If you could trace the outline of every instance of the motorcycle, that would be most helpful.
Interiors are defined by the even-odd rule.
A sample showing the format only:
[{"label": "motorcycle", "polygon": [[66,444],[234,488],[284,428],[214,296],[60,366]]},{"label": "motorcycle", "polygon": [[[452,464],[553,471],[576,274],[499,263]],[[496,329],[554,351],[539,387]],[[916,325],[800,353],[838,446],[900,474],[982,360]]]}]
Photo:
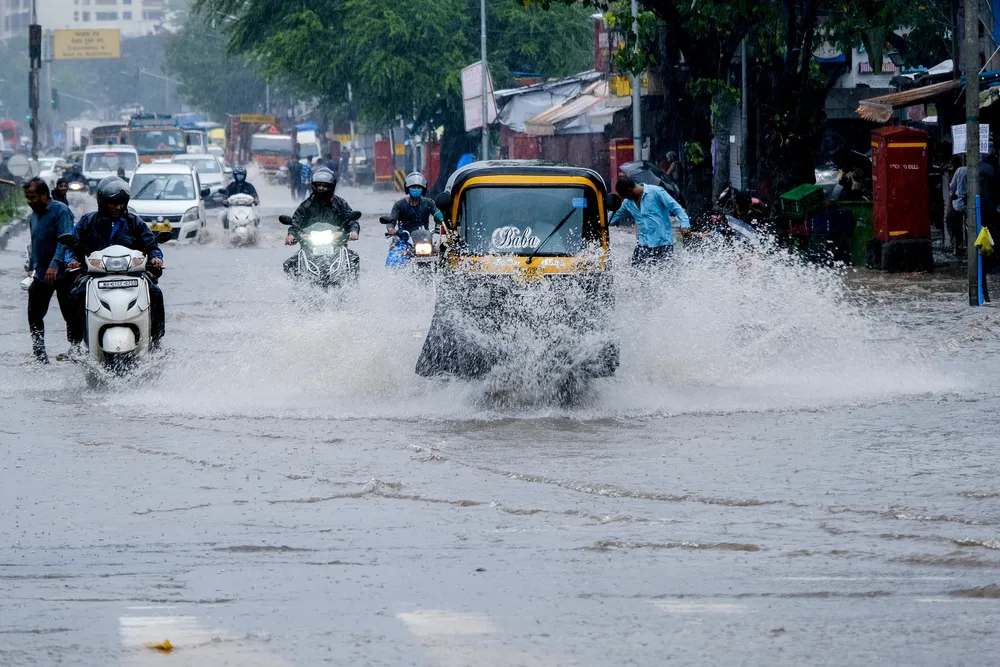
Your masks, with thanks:
[{"label": "motorcycle", "polygon": [[[148,264],[145,253],[122,246],[114,245],[87,255],[83,268],[90,278],[86,287],[86,335],[84,341],[88,357],[94,367],[117,374],[122,374],[132,368],[139,359],[150,352],[151,330],[149,276],[159,278],[163,270]],[[79,241],[71,234],[59,236],[59,241],[68,248],[80,249]],[[157,243],[164,243],[172,238],[171,232],[160,232],[157,236]]]},{"label": "motorcycle", "polygon": [[276,184],[281,185],[287,185],[289,181],[289,168],[285,165],[283,165],[278,168],[274,178]]},{"label": "motorcycle", "polygon": [[259,220],[255,209],[253,196],[246,194],[236,194],[228,198],[224,203],[228,222],[230,242],[236,246],[253,245],[257,244]]},{"label": "motorcycle", "polygon": [[419,270],[433,270],[437,262],[437,251],[431,231],[420,228],[409,232],[397,227],[397,223],[386,217],[381,217],[379,222],[387,227],[385,237],[393,239],[386,258],[386,267],[400,268],[412,264]]},{"label": "motorcycle", "polygon": [[[352,263],[347,248],[349,237],[342,229],[327,223],[320,222],[311,225],[300,231],[293,227],[290,232],[300,246],[297,258],[297,277],[324,288],[339,287],[358,278],[358,270]],[[283,215],[278,218],[282,224],[291,226],[293,222],[291,216]],[[348,218],[349,222],[359,220],[362,215],[360,211],[353,211]]]},{"label": "motorcycle", "polygon": [[72,210],[85,204],[89,192],[89,188],[85,183],[78,181],[72,181],[68,183],[67,200]]}]

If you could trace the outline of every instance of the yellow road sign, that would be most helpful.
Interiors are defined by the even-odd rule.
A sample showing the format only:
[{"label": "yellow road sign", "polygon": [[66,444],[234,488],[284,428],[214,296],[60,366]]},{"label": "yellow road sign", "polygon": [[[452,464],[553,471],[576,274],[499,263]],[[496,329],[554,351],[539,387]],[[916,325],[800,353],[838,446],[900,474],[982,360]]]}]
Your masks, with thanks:
[{"label": "yellow road sign", "polygon": [[58,60],[93,59],[117,59],[121,57],[120,38],[120,29],[106,29],[80,30],[70,29],[68,30],[53,30],[53,58]]},{"label": "yellow road sign", "polygon": [[276,124],[276,118],[274,115],[257,114],[240,114],[239,119],[241,123],[254,124]]}]

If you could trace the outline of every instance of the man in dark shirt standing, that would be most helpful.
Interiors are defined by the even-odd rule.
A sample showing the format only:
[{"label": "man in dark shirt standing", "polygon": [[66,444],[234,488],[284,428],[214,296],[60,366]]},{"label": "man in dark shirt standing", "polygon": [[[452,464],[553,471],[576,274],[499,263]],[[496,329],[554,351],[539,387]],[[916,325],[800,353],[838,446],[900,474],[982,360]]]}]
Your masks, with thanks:
[{"label": "man in dark shirt standing", "polygon": [[52,295],[56,293],[62,314],[67,326],[67,337],[72,348],[80,344],[82,337],[78,320],[74,315],[74,306],[71,295],[72,281],[64,276],[65,250],[58,241],[60,235],[73,233],[73,216],[67,206],[51,199],[48,185],[40,178],[33,178],[24,185],[26,200],[32,211],[30,222],[31,246],[29,265],[33,280],[28,290],[28,319],[35,359],[41,363],[48,363],[44,337],[44,318],[47,313]]}]

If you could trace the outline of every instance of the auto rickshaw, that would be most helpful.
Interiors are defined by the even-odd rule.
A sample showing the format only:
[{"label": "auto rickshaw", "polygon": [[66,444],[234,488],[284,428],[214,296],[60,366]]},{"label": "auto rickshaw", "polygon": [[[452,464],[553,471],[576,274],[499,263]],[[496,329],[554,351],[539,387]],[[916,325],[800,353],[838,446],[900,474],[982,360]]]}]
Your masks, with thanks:
[{"label": "auto rickshaw", "polygon": [[619,348],[609,331],[614,301],[609,260],[608,218],[604,180],[594,171],[579,167],[521,160],[475,162],[456,171],[435,201],[444,216],[439,254],[439,281],[434,316],[415,370],[421,376],[449,375],[467,379],[484,377],[499,365],[531,365],[522,372],[553,375],[572,384],[586,378],[613,376],[619,364]]}]

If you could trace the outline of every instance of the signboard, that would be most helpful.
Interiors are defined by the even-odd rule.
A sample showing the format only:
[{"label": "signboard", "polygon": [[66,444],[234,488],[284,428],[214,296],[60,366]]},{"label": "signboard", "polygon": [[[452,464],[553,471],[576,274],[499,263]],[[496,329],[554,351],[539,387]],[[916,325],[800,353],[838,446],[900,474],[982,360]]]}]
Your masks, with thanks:
[{"label": "signboard", "polygon": [[57,60],[100,59],[117,59],[121,57],[120,38],[120,29],[96,29],[94,30],[52,30],[53,58]]},{"label": "signboard", "polygon": [[[951,126],[951,130],[953,142],[953,154],[965,154],[967,147],[967,128],[965,124]],[[989,124],[981,123],[979,127],[980,135],[980,154],[983,155],[987,154],[989,149]]]},{"label": "signboard", "polygon": [[256,124],[265,124],[272,125],[276,124],[276,118],[274,115],[256,114],[239,114],[239,120],[241,123]]},{"label": "signboard", "polygon": [[134,118],[129,121],[129,126],[133,128],[152,128],[175,127],[179,127],[179,124],[177,120],[172,118]]},{"label": "signboard", "polygon": [[[482,62],[477,62],[463,69],[461,73],[462,79],[463,102],[466,132],[483,127],[482,110]],[[493,86],[492,77],[487,75],[488,113],[488,124],[495,122],[497,115],[496,103],[493,94]]]}]

